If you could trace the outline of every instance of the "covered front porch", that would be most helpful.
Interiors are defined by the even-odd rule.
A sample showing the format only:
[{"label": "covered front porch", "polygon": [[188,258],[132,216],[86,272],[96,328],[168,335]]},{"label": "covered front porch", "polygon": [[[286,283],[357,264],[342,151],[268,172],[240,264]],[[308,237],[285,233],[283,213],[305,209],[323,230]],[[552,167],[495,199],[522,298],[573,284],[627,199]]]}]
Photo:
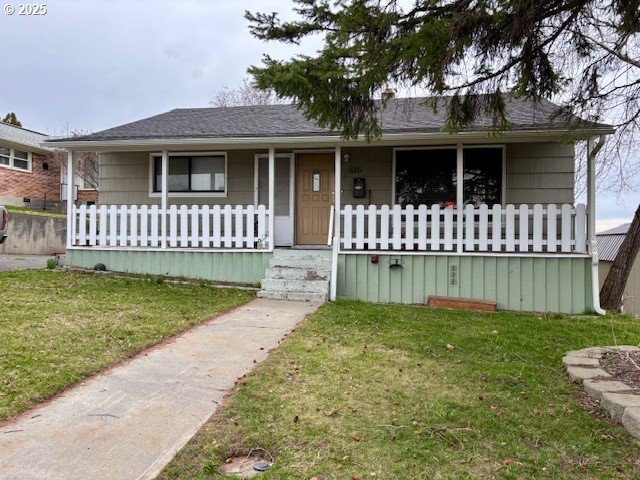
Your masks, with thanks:
[{"label": "covered front porch", "polygon": [[[570,310],[598,309],[592,301],[590,266],[597,259],[593,239],[595,232],[593,165],[597,148],[589,141],[587,204],[573,203],[573,150],[544,142],[474,143],[362,146],[345,143],[326,148],[267,147],[263,150],[201,149],[186,152],[166,149],[155,152],[109,153],[102,157],[101,169],[116,172],[112,187],[101,189],[100,205],[68,205],[68,249],[72,258],[82,258],[83,265],[104,257],[121,269],[131,264],[131,271],[187,276],[253,284],[261,280],[276,247],[332,248],[330,298],[348,297],[369,300],[420,303],[430,291],[427,279],[436,273],[427,267],[423,280],[411,280],[398,294],[379,292],[371,268],[388,271],[388,275],[405,276],[408,269],[430,257],[440,266],[438,282],[453,287],[464,282],[466,257],[486,257],[481,268],[475,259],[474,283],[482,283],[482,298],[498,297],[498,279],[487,279],[485,262],[501,258],[531,259],[532,264],[549,264],[548,259],[567,260],[574,284],[581,283],[584,296]],[[556,150],[561,153],[569,172],[538,171],[536,165],[558,164]],[[461,296],[477,297],[478,285],[469,291],[465,286],[453,289]],[[547,301],[541,307],[525,302],[518,309],[553,309]],[[139,172],[139,178],[128,187],[128,172]],[[453,266],[442,267],[440,256]],[[512,304],[507,297],[504,309]],[[485,287],[493,281],[497,287]]]},{"label": "covered front porch", "polygon": [[[99,206],[69,205],[69,248],[184,249],[271,251],[276,247],[308,245],[336,245],[339,251],[370,251],[579,254],[587,253],[593,232],[593,189],[588,185],[589,207],[573,203],[573,148],[532,142],[512,144],[471,144],[374,147],[361,148],[336,146],[331,149],[280,149],[210,152],[205,151],[116,154],[102,156],[102,172],[112,172],[113,179],[104,173]],[[565,164],[561,171],[547,168],[549,163]],[[148,167],[133,162],[146,160]]]}]

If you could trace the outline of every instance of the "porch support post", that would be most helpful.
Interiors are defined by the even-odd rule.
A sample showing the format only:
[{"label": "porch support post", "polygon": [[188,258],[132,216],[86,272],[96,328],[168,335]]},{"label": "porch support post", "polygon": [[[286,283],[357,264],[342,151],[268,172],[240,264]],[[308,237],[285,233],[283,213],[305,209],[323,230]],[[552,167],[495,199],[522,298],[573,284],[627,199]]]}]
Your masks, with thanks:
[{"label": "porch support post", "polygon": [[601,315],[607,313],[600,307],[599,292],[599,283],[598,260],[596,232],[595,222],[596,200],[595,171],[595,162],[597,154],[604,144],[605,140],[605,136],[600,136],[596,145],[593,138],[587,141],[587,207],[588,211],[587,216],[587,227],[588,251],[592,258],[592,284],[593,306],[594,311]]},{"label": "porch support post", "polygon": [[161,187],[161,219],[162,223],[161,228],[161,249],[167,249],[167,219],[168,197],[168,151],[163,149],[162,154],[161,170],[162,168]]},{"label": "porch support post", "polygon": [[463,253],[463,228],[464,224],[463,220],[464,202],[463,177],[463,144],[461,143],[457,143],[456,150],[457,153],[456,158],[456,206],[457,213],[456,218],[456,239],[457,253]]},{"label": "porch support post", "polygon": [[275,243],[275,233],[274,229],[275,221],[275,153],[275,147],[270,147],[268,157],[269,157],[268,176],[269,194],[268,192],[269,199],[268,203],[269,207],[269,251],[273,251]]},{"label": "porch support post", "polygon": [[330,293],[329,297],[331,301],[335,301],[337,294],[337,273],[338,256],[340,247],[341,229],[341,218],[340,214],[341,206],[341,145],[336,145],[334,153],[334,235],[332,243],[332,261],[331,270]]},{"label": "porch support post", "polygon": [[341,233],[340,229],[341,225],[340,219],[341,199],[341,146],[335,146],[334,163],[335,161],[334,171],[334,238],[340,238]]},{"label": "porch support post", "polygon": [[74,182],[73,167],[73,153],[70,149],[67,153],[67,168],[66,172],[67,176],[66,182],[67,214],[67,248],[72,247],[74,242],[73,236],[73,223],[75,219],[73,215],[74,197],[73,193],[74,189],[73,180]]}]

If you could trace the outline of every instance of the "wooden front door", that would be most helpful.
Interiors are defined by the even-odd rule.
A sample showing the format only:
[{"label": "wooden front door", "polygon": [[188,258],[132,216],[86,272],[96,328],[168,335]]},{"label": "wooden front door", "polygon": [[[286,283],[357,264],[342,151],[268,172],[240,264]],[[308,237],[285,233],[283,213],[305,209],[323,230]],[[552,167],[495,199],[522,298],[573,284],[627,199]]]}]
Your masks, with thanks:
[{"label": "wooden front door", "polygon": [[330,216],[330,211],[334,198],[334,158],[332,153],[302,153],[296,155],[296,244],[303,245],[326,245],[328,236]]}]

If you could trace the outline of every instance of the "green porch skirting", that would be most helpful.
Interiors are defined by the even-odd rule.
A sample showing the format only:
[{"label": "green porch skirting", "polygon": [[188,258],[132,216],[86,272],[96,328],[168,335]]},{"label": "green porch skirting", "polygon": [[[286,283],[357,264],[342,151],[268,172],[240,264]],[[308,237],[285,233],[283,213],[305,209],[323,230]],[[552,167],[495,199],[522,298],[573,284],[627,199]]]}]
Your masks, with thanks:
[{"label": "green porch skirting", "polygon": [[[578,313],[592,311],[593,305],[591,282],[591,257],[560,257],[474,256],[440,255],[378,255],[378,264],[371,264],[371,254],[339,254],[337,298],[356,299],[370,302],[419,304],[426,303],[428,295],[436,295],[497,301],[499,309],[526,311]],[[402,263],[402,268],[390,268],[390,264],[397,261]]]},{"label": "green porch skirting", "polygon": [[108,270],[131,273],[183,277],[234,283],[251,284],[258,284],[264,277],[265,271],[272,256],[272,252],[237,252],[185,251],[149,251],[117,250],[79,249],[68,249],[65,256],[66,265],[88,268],[92,268],[97,263],[104,263]]}]

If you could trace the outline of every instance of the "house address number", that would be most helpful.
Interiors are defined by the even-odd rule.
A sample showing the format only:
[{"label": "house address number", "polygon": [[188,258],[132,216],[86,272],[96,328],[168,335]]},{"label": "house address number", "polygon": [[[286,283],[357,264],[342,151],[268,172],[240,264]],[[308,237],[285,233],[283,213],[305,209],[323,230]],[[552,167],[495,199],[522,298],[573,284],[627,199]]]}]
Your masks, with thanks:
[{"label": "house address number", "polygon": [[350,165],[348,168],[348,172],[351,174],[358,174],[362,173],[362,167],[359,165]]}]

